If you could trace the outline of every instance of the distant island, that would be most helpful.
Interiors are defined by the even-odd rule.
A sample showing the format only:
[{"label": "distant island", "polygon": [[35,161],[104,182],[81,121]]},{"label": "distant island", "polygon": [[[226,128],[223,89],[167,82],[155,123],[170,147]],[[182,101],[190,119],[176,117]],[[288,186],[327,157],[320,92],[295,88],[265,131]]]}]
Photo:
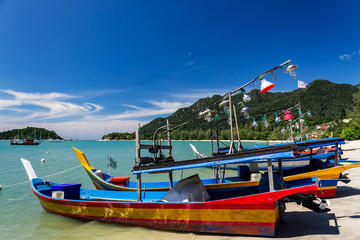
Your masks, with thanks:
[{"label": "distant island", "polygon": [[6,131],[0,132],[0,139],[4,140],[21,139],[31,138],[36,139],[58,139],[63,140],[63,138],[59,136],[56,132],[52,130],[48,130],[44,128],[31,127],[27,127],[22,129],[14,129]]}]

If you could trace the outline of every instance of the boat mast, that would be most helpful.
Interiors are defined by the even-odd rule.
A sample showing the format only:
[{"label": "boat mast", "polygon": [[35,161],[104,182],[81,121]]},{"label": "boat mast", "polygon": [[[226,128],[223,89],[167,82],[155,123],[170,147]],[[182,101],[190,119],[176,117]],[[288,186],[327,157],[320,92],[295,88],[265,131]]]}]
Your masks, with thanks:
[{"label": "boat mast", "polygon": [[[171,141],[170,126],[168,118],[166,121],[167,123],[167,132],[168,142],[168,146],[171,146]],[[173,186],[173,176],[172,171],[169,171],[169,176],[170,186],[170,190]],[[170,147],[168,150],[168,155],[171,156],[172,156],[172,150]]]},{"label": "boat mast", "polygon": [[[136,138],[136,166],[140,166],[140,150],[141,152],[140,145],[140,123],[137,129],[135,134]],[[139,174],[136,174],[137,178],[137,200],[139,203],[142,199],[141,198],[141,173],[137,173]]]},{"label": "boat mast", "polygon": [[234,152],[234,147],[235,149],[234,143],[233,126],[232,110],[232,106],[231,95],[230,93],[228,94],[229,100],[229,109],[230,125],[230,130],[231,142],[229,152],[229,154],[233,154]]},{"label": "boat mast", "polygon": [[239,131],[238,121],[236,112],[236,108],[235,105],[233,105],[234,115],[235,122],[236,126],[238,141],[238,151],[240,150],[244,150],[243,149],[241,142]]}]

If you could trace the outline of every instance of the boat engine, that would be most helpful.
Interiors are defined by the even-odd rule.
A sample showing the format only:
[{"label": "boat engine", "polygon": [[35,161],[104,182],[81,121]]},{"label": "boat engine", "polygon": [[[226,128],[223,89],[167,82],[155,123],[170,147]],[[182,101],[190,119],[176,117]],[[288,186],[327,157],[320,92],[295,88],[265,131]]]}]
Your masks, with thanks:
[{"label": "boat engine", "polygon": [[298,205],[302,205],[302,206],[314,211],[315,212],[319,213],[326,212],[330,211],[330,208],[328,208],[330,205],[330,201],[328,200],[322,200],[319,198],[318,198],[311,194],[306,195],[300,194],[292,194],[294,195],[287,196],[288,201],[292,202],[296,202]]}]

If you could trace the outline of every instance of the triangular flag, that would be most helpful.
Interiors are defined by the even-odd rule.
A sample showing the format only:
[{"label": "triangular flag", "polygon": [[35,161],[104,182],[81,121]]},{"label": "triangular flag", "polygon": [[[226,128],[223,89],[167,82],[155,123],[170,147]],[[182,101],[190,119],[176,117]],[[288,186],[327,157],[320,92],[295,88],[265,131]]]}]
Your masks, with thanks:
[{"label": "triangular flag", "polygon": [[305,83],[305,82],[298,80],[298,88],[307,88],[308,84]]}]

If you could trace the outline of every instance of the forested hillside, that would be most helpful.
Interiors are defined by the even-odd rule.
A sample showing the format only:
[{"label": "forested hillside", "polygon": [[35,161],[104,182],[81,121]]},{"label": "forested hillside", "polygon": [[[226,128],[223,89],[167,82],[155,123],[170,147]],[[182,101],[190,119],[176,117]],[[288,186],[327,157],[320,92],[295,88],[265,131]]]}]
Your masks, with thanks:
[{"label": "forested hillside", "polygon": [[[249,94],[252,100],[245,105],[250,108],[249,112],[251,119],[246,119],[240,111],[243,94],[240,93],[232,97],[232,101],[236,108],[241,138],[246,139],[267,139],[279,125],[274,121],[275,117],[275,112],[279,114],[284,110],[294,106],[300,104],[302,113],[304,113],[306,125],[310,127],[324,123],[333,122],[338,122],[353,112],[354,106],[354,102],[353,95],[358,92],[358,87],[348,84],[339,84],[333,83],[327,80],[316,80],[309,84],[308,89],[298,89],[291,92],[277,92],[273,93],[269,92],[260,94],[259,90],[252,90]],[[216,123],[209,123],[193,114],[221,97],[215,94],[213,97],[205,98],[199,100],[190,107],[178,109],[175,113],[168,117],[170,123],[178,122],[182,120],[187,119],[191,116],[196,119],[181,127],[181,129],[173,132],[172,137],[175,139],[209,139],[211,134],[210,127]],[[229,127],[226,121],[227,115],[218,105],[219,101],[216,104],[208,107],[220,116],[219,124],[220,134],[224,139],[228,139],[230,134]],[[156,129],[166,124],[166,118],[158,118],[141,127],[141,134],[143,138],[151,138]],[[294,108],[291,112],[295,120],[299,115],[298,109]],[[270,125],[266,128],[263,123],[264,113]],[[339,135],[339,125],[337,129],[329,129]],[[254,119],[259,123],[257,127],[252,126]]]},{"label": "forested hillside", "polygon": [[21,129],[16,129],[0,132],[0,139],[6,140],[13,139],[23,139],[27,138],[46,139],[62,139],[55,131],[49,130],[42,128],[29,127]]}]

